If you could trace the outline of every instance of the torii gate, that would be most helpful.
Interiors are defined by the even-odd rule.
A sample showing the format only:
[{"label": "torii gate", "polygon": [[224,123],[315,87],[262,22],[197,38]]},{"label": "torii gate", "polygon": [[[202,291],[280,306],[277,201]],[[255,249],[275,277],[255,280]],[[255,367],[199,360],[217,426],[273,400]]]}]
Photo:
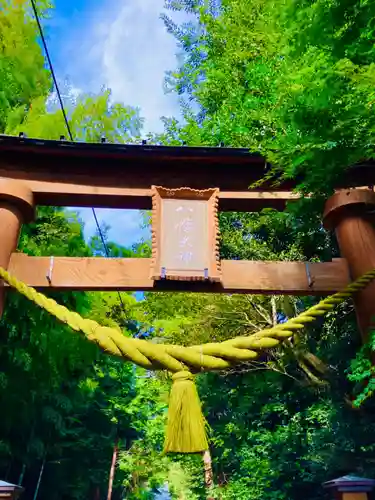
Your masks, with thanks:
[{"label": "torii gate", "polygon": [[[264,176],[268,167],[262,158],[243,149],[200,148],[69,143],[64,141],[44,141],[5,136],[0,137],[0,273],[8,283],[76,331],[80,331],[107,351],[148,368],[169,370],[173,373],[165,451],[189,453],[202,452],[207,456],[208,445],[203,417],[192,374],[203,369],[225,369],[234,361],[253,359],[264,349],[274,347],[298,329],[354,293],[358,323],[365,341],[375,310],[372,299],[375,291],[375,230],[372,223],[375,201],[374,189],[359,187],[374,184],[375,170],[371,164],[358,165],[350,169],[336,192],[325,204],[324,227],[336,230],[342,258],[325,263],[287,262],[223,261],[219,259],[218,210],[252,211],[267,207],[282,209],[286,202],[297,198],[290,191],[292,183],[285,183],[275,192],[266,185],[262,191],[248,191],[248,185]],[[221,343],[187,347],[149,344],[145,341],[125,338],[118,330],[100,326],[93,320],[81,318],[26,285],[39,289],[82,290],[161,290],[309,295],[326,295],[341,291],[284,324],[248,337],[240,337]],[[21,225],[31,221],[37,204],[48,205],[152,209],[152,259],[134,259],[30,257],[16,252]],[[361,487],[356,494],[349,493],[351,499],[365,500],[368,490]],[[4,307],[4,286],[0,284],[0,316]],[[347,493],[341,493],[343,500],[349,500]],[[348,284],[360,276],[356,283]]]},{"label": "torii gate", "polygon": [[[298,198],[292,191],[293,182],[285,181],[275,191],[266,183],[261,190],[248,190],[249,185],[264,176],[270,167],[260,155],[249,153],[246,149],[133,145],[72,143],[64,140],[58,141],[28,139],[21,137],[0,136],[0,265],[24,282],[38,289],[79,290],[159,291],[164,290],[228,293],[315,295],[328,295],[345,287],[350,281],[375,267],[375,231],[370,218],[375,205],[375,194],[371,188],[347,189],[375,184],[375,167],[370,163],[358,165],[349,169],[338,186],[339,190],[327,201],[323,218],[325,227],[336,230],[342,258],[323,263],[242,261],[217,260],[217,231],[209,228],[216,227],[217,205],[221,211],[257,211],[268,206],[282,211],[287,202]],[[153,209],[153,259],[45,257],[32,257],[16,252],[21,224],[32,221],[35,205],[98,207],[130,209]],[[183,221],[175,211],[179,209],[183,211],[195,209],[195,241],[190,241],[198,250],[194,256],[185,250],[178,265],[172,254],[181,247],[181,233],[178,244],[177,229]],[[360,329],[364,335],[375,312],[373,283],[357,295],[356,308]],[[0,300],[0,314],[4,306],[3,296]],[[179,208],[170,201],[180,199]]]},{"label": "torii gate", "polygon": [[[65,141],[45,141],[5,136],[0,136],[0,268],[6,269],[21,282],[38,289],[81,290],[161,290],[309,295],[327,295],[342,289],[351,281],[375,269],[375,231],[372,221],[375,203],[373,188],[358,188],[363,185],[372,186],[375,182],[375,169],[370,163],[350,168],[335,194],[326,203],[323,219],[326,228],[335,229],[342,257],[326,263],[235,261],[219,261],[217,210],[254,211],[267,207],[283,209],[286,202],[297,198],[290,190],[294,186],[286,181],[274,192],[267,185],[261,190],[248,191],[249,184],[263,177],[269,167],[262,157],[243,149],[201,148],[70,143]],[[16,252],[21,225],[31,221],[37,204],[57,206],[95,206],[99,207],[152,209],[152,259],[127,259],[51,257],[31,257]],[[205,451],[208,446],[203,428],[204,424],[191,373],[176,368],[174,379],[175,390],[170,402],[170,411],[179,422],[172,426],[166,448],[172,451]],[[375,311],[374,300],[375,286],[374,280],[355,296],[358,323],[364,340]],[[334,486],[340,498],[364,500],[373,485],[359,480],[356,491],[351,483],[349,490],[336,481]],[[4,307],[4,285],[0,291],[0,316]],[[188,444],[194,435],[201,444]],[[181,431],[188,434],[181,446]],[[278,342],[268,337],[268,347]],[[202,357],[204,346],[198,346]]]}]

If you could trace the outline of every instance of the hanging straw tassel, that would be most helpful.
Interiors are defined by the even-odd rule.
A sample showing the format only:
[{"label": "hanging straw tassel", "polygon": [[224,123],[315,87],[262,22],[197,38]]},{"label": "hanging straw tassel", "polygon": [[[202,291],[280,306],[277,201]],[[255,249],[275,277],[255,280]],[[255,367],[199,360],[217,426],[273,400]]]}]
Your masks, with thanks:
[{"label": "hanging straw tassel", "polygon": [[165,452],[186,453],[194,453],[203,452],[208,449],[208,445],[205,426],[206,422],[202,413],[201,405],[192,373],[188,371],[182,371],[174,374],[172,378],[173,383],[170,395],[169,405],[168,422],[165,444]]}]

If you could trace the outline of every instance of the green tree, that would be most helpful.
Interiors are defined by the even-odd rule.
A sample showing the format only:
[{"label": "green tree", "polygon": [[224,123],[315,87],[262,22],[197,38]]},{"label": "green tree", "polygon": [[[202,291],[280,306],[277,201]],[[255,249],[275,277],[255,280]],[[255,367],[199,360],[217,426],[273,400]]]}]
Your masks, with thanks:
[{"label": "green tree", "polygon": [[[137,109],[117,103],[110,103],[110,90],[95,96],[81,96],[76,105],[67,110],[70,128],[75,141],[99,142],[104,135],[109,142],[126,143],[131,142],[138,138],[142,126],[142,122]],[[32,107],[26,116],[22,116],[20,121],[20,116],[16,113],[10,117],[7,132],[12,135],[18,135],[21,131],[34,138],[58,139],[62,136],[69,138],[61,109],[48,113],[45,97],[39,97],[32,103]]]},{"label": "green tree", "polygon": [[[172,88],[194,99],[200,110],[197,116],[190,108],[186,114],[188,124],[179,130],[178,139],[197,144],[216,145],[223,141],[226,145],[247,147],[262,154],[274,165],[275,171],[289,178],[300,176],[299,189],[327,194],[345,168],[358,161],[373,158],[373,92],[374,52],[372,37],[375,12],[373,3],[333,1],[297,2],[293,0],[267,1],[223,0],[219,16],[211,14],[215,2],[168,2],[172,8],[186,11],[196,15],[197,22],[195,31],[189,25],[177,26],[170,22],[167,26],[180,42],[186,54],[184,63],[171,82]],[[169,137],[176,137],[176,124],[172,122]]]},{"label": "green tree", "polygon": [[[45,67],[43,54],[38,41],[38,29],[36,23],[31,14],[29,2],[25,0],[19,0],[11,2],[7,0],[0,0],[0,132],[4,133],[11,113],[13,119],[22,119],[26,114],[33,100],[41,96],[46,97],[51,88],[51,80],[49,72]],[[47,14],[49,5],[47,0],[37,2],[40,13],[42,17]]]},{"label": "green tree", "polygon": [[[26,498],[32,498],[41,464],[45,464],[46,473],[43,477],[39,494],[40,498],[86,498],[90,491],[98,487],[105,491],[114,441],[118,438],[125,450],[137,436],[126,410],[135,394],[133,369],[130,365],[99,352],[97,348],[55,321],[47,314],[17,295],[9,292],[6,311],[0,323],[1,339],[0,353],[1,363],[1,403],[4,408],[2,416],[0,466],[3,475],[15,482],[23,482],[26,488]],[[23,229],[19,248],[32,255],[69,255],[80,256],[91,255],[90,247],[83,240],[82,228],[73,215],[53,208],[39,209],[37,220]],[[101,294],[73,293],[52,294],[59,302],[85,316],[90,316],[104,324],[115,325],[113,314],[114,297]],[[129,319],[135,299],[124,293],[124,301]],[[121,476],[116,477],[117,491],[121,484]]]}]

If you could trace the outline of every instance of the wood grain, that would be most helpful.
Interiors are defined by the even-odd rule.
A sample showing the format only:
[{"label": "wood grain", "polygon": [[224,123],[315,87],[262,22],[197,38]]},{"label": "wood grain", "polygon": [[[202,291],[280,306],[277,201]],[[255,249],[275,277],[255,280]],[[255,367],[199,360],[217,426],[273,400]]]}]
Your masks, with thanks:
[{"label": "wood grain", "polygon": [[[19,236],[22,220],[22,216],[19,210],[12,205],[5,203],[0,200],[0,266],[7,269],[12,255],[17,247]],[[3,313],[5,304],[5,289],[0,279],[0,319]]]},{"label": "wood grain", "polygon": [[[101,176],[104,184],[113,187],[148,188],[152,185],[162,185],[172,188],[187,186],[198,189],[203,189],[216,186],[222,191],[247,191],[249,186],[271,172],[273,167],[259,154],[251,153],[246,149],[220,147],[178,147],[145,145],[72,143],[68,141],[56,141],[13,137],[0,135],[0,150],[1,156],[0,177],[4,166],[8,173],[11,169],[16,176],[26,176],[30,179],[57,182],[90,184]],[[347,165],[343,165],[343,172],[337,180],[336,188],[363,185],[375,185],[375,170],[373,161],[365,161],[346,169]],[[286,191],[292,190],[301,179],[286,179],[281,177],[280,172],[263,183],[261,188]]]},{"label": "wood grain", "polygon": [[[161,277],[162,268],[165,268],[165,275],[166,279],[185,281],[195,280],[204,281],[204,270],[207,269],[209,281],[220,281],[221,274],[219,253],[218,200],[219,190],[213,188],[205,190],[193,190],[187,187],[171,190],[158,186],[152,186],[152,193],[153,208],[152,213],[152,259],[151,278],[158,281]],[[177,257],[186,243],[192,245],[194,250],[187,262]],[[180,235],[176,226],[184,220],[190,220],[192,226]],[[181,240],[180,236],[188,238],[180,248]],[[176,208],[176,199],[180,207]]]},{"label": "wood grain", "polygon": [[[324,215],[324,223],[326,228],[335,229],[341,255],[347,260],[351,276],[354,281],[365,273],[375,268],[375,231],[374,227],[375,195],[372,190],[353,189],[337,192],[326,203]],[[363,340],[367,341],[369,332],[375,325],[375,308],[374,304],[375,288],[375,282],[373,282],[355,296],[356,313]]]},{"label": "wood grain", "polygon": [[[151,200],[152,192],[151,188],[137,188],[109,186],[102,183],[100,178],[96,180],[97,184],[71,183],[54,182],[29,179],[25,178],[23,182],[27,183],[34,195],[36,205],[53,206],[96,207],[105,208],[149,210],[152,206]],[[297,200],[300,195],[287,191],[271,191],[267,192],[253,191],[225,191],[219,193],[219,210],[224,211],[241,211],[248,212],[261,210],[266,207],[278,210],[283,210],[287,202]],[[0,175],[6,175],[5,170],[1,171],[0,166]],[[12,171],[7,174],[12,177]]]},{"label": "wood grain", "polygon": [[[346,258],[349,265],[352,278],[356,279],[365,273],[375,268],[375,237],[374,222],[364,217],[348,217],[341,220],[336,228],[336,232],[341,254]],[[364,341],[367,341],[369,332],[375,325],[375,308],[374,304],[375,288],[375,282],[372,282],[364,289],[356,295],[355,299],[357,319],[362,335]]]},{"label": "wood grain", "polygon": [[327,263],[309,263],[312,285],[309,286],[305,262],[297,262],[221,261],[222,271],[222,283],[186,282],[166,280],[156,282],[150,279],[151,259],[89,258],[56,257],[53,261],[52,286],[49,286],[47,278],[51,262],[49,257],[31,257],[18,253],[13,253],[8,270],[19,279],[36,288],[43,290],[50,288],[58,290],[139,291],[181,291],[219,293],[280,294],[305,295],[328,295],[345,287],[349,281],[347,262],[343,259],[337,259]]},{"label": "wood grain", "polygon": [[339,190],[326,201],[323,217],[325,229],[334,229],[344,217],[361,216],[359,217],[365,216],[370,212],[374,213],[375,207],[375,194],[373,189],[361,187],[356,189]]},{"label": "wood grain", "polygon": [[[34,212],[32,193],[28,187],[16,181],[0,178],[0,266],[7,269],[12,255],[17,247],[21,226],[24,221],[28,222],[32,219]],[[0,280],[0,318],[4,310],[5,300],[5,290],[2,282]]]}]

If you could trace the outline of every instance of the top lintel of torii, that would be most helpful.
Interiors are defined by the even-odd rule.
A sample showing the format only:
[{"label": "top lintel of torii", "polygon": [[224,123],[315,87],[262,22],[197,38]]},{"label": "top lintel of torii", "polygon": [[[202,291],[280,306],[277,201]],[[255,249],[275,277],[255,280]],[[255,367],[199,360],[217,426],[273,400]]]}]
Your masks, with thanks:
[{"label": "top lintel of torii", "polygon": [[[267,207],[282,210],[287,202],[299,197],[291,191],[295,186],[294,181],[286,180],[275,186],[273,181],[265,182],[258,190],[249,190],[250,185],[264,177],[271,167],[260,154],[250,152],[244,148],[169,146],[123,144],[70,142],[65,140],[46,140],[0,135],[0,178],[20,180],[27,184],[33,192],[35,203],[41,205],[66,206],[89,206],[113,208],[151,209],[151,186],[158,185],[173,189],[185,186],[196,189],[219,188],[219,209],[223,211],[256,211]],[[337,188],[375,185],[375,163],[366,162],[348,169]]]}]

